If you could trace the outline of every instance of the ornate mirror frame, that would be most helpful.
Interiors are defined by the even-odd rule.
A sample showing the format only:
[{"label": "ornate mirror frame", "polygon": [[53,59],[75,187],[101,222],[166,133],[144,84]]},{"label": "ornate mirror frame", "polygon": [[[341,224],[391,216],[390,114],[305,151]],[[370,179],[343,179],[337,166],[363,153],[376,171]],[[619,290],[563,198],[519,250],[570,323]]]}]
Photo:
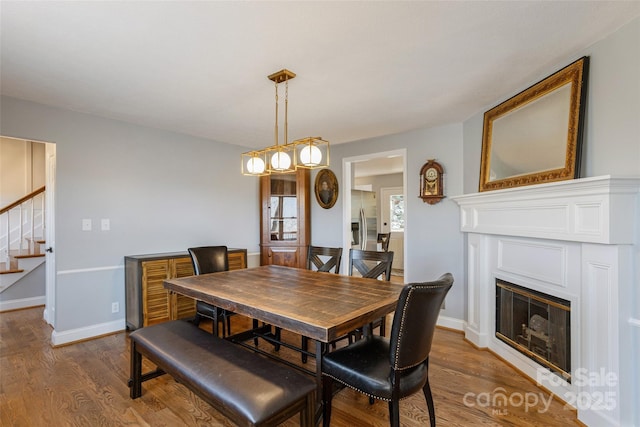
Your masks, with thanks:
[{"label": "ornate mirror frame", "polygon": [[589,57],[584,57],[571,64],[486,112],[484,116],[483,138],[481,159],[479,192],[578,178],[579,172],[588,76]]}]

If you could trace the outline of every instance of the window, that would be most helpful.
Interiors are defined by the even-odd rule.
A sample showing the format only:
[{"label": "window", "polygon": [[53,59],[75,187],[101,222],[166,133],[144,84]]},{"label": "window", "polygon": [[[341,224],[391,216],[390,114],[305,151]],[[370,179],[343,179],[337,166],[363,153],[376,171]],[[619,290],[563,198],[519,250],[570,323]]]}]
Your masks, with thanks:
[{"label": "window", "polygon": [[271,240],[295,240],[297,237],[297,201],[295,196],[271,196]]},{"label": "window", "polygon": [[397,195],[391,195],[389,201],[390,199],[390,232],[404,232],[405,216],[404,199],[402,194]]}]

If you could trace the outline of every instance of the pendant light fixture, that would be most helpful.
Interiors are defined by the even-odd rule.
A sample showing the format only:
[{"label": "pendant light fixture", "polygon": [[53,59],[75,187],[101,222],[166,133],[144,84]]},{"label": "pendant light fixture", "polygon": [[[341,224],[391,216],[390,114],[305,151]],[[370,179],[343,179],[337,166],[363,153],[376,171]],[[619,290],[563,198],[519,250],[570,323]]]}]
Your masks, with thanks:
[{"label": "pendant light fixture", "polygon": [[[287,173],[294,172],[298,167],[312,169],[325,167],[329,166],[329,142],[324,140],[320,137],[307,137],[288,143],[288,81],[296,77],[296,73],[283,69],[267,77],[275,83],[275,114],[274,145],[261,150],[254,150],[242,154],[242,171],[243,175],[260,176],[275,173]],[[278,86],[281,82],[285,84],[283,143],[279,139],[279,99]]]}]

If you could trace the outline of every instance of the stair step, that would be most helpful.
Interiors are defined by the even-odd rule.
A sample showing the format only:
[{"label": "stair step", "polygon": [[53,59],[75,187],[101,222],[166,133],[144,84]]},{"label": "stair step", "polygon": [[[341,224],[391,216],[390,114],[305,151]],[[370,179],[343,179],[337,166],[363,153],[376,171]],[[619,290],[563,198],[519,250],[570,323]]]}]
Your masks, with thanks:
[{"label": "stair step", "polygon": [[1,274],[20,273],[25,271],[22,269],[0,269],[0,274]]},{"label": "stair step", "polygon": [[24,254],[20,255],[12,255],[13,258],[19,259],[30,258],[43,257],[46,255],[44,254]]}]

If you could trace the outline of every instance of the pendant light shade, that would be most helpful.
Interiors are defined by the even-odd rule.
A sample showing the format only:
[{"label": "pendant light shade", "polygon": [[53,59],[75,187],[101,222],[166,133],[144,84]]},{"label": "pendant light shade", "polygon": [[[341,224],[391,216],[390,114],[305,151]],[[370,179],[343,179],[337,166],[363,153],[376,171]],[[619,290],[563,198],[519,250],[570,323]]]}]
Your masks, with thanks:
[{"label": "pendant light shade", "polygon": [[256,176],[260,176],[269,174],[266,165],[266,155],[265,151],[250,151],[252,152],[242,153],[242,174],[245,175]]},{"label": "pendant light shade", "polygon": [[322,154],[318,148],[314,146],[304,146],[300,152],[300,164],[307,166],[316,165],[320,163],[322,159]]},{"label": "pendant light shade", "polygon": [[320,137],[308,137],[293,141],[296,147],[297,159],[297,167],[312,169],[328,167],[329,163],[329,142],[324,140]]},{"label": "pendant light shade", "polygon": [[272,169],[280,171],[285,170],[290,168],[292,163],[291,159],[287,153],[279,151],[272,155],[271,160],[271,165]]},{"label": "pendant light shade", "polygon": [[264,162],[261,158],[257,157],[254,157],[249,160],[248,164],[248,168],[247,168],[250,173],[261,173],[265,171],[265,166]]},{"label": "pendant light shade", "polygon": [[276,145],[266,149],[266,155],[269,161],[267,168],[270,173],[282,173],[293,172],[296,170],[295,165],[295,148],[293,144],[285,144],[283,145]]}]

